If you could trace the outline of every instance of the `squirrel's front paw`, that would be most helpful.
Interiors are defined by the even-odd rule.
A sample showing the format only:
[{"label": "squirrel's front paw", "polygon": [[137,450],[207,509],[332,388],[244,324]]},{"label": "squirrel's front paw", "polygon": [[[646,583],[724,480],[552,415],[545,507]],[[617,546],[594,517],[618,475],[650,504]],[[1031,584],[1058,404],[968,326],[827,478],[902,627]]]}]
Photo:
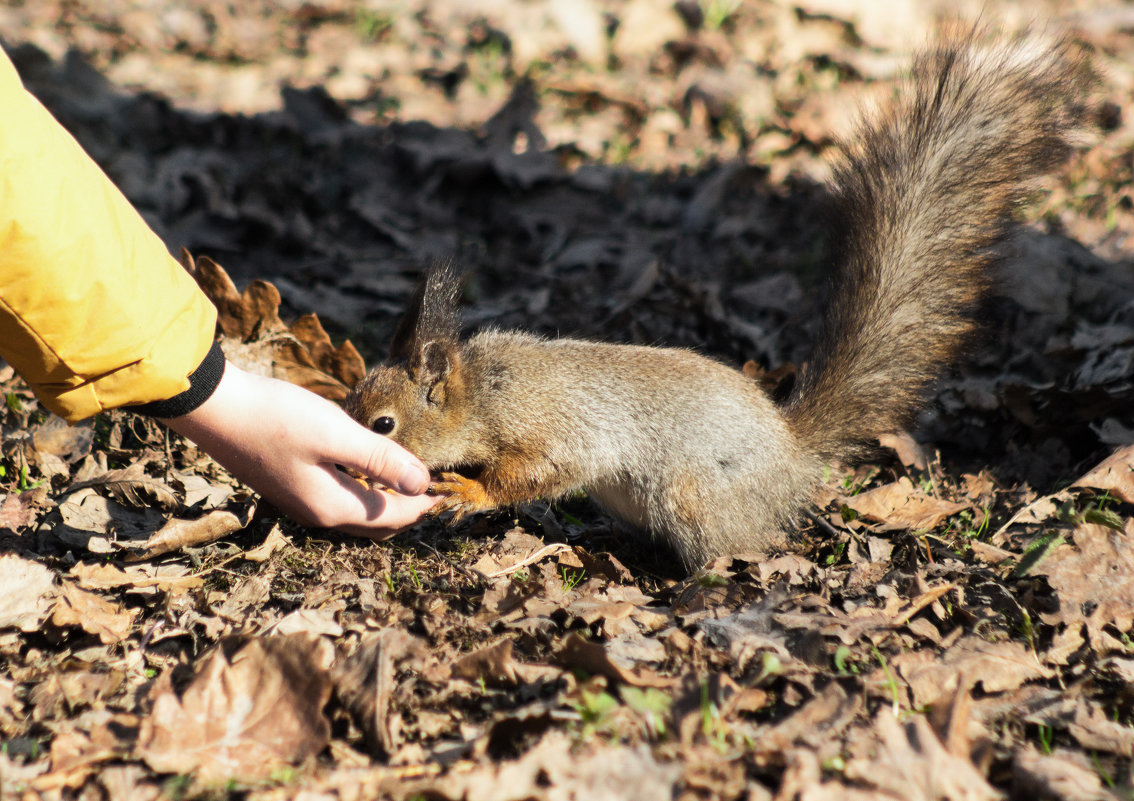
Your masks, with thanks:
[{"label": "squirrel's front paw", "polygon": [[432,493],[444,496],[429,514],[436,516],[448,511],[453,511],[452,521],[455,522],[472,513],[489,510],[495,506],[489,497],[485,487],[479,481],[454,473],[441,473],[440,480],[433,483],[430,488]]}]

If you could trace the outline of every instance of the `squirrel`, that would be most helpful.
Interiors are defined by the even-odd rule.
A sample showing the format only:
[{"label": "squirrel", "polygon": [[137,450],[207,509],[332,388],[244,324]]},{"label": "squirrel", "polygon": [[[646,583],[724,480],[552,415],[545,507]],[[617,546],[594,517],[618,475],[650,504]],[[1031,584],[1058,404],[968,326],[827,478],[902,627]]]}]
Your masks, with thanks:
[{"label": "squirrel", "polygon": [[860,458],[878,435],[901,428],[917,412],[925,388],[954,358],[976,329],[976,316],[1013,229],[1011,214],[1035,178],[1066,160],[1093,80],[1086,56],[1068,40],[1042,41],[1029,34],[985,44],[976,30],[945,37],[919,54],[888,112],[866,117],[833,172],[836,268],[813,357],[780,405],[740,371],[690,350],[547,338],[520,331],[487,330],[460,341],[459,277],[453,266],[438,263],[428,270],[393,337],[389,363],[368,373],[351,391],[344,406],[357,421],[405,446],[440,476],[432,488],[444,496],[435,511],[452,510],[455,517],[540,497],[549,500],[583,489],[607,511],[669,545],[690,572],[716,557],[781,546],[821,484],[826,463]]}]

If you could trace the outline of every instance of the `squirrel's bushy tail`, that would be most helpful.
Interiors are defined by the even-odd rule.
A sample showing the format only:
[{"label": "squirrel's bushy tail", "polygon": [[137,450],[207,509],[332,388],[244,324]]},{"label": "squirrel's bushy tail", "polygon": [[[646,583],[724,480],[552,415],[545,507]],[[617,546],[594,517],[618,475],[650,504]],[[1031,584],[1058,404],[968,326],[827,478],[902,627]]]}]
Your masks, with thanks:
[{"label": "squirrel's bushy tail", "polygon": [[972,31],[937,44],[915,60],[912,74],[889,112],[865,123],[835,173],[835,212],[842,226],[830,307],[813,359],[784,405],[785,416],[806,451],[825,459],[854,457],[867,440],[904,424],[917,406],[923,389],[953,358],[975,327],[973,314],[989,283],[989,274],[1010,231],[1012,211],[1034,177],[1060,164],[1070,152],[1069,138],[1081,119],[1093,81],[1086,59],[1073,44],[1026,35],[987,45]]}]

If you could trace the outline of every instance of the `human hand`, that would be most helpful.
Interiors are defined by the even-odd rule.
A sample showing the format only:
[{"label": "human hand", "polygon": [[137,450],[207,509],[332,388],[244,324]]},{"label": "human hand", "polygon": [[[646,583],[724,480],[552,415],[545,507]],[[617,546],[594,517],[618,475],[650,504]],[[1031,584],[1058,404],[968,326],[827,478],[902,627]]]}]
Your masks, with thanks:
[{"label": "human hand", "polygon": [[[189,438],[234,474],[297,521],[308,525],[333,528],[376,539],[386,539],[414,522],[440,499],[422,494],[429,486],[429,473],[417,459],[399,445],[361,426],[333,403],[288,382],[255,375],[228,364],[218,387],[205,403],[186,415],[161,420],[170,428]],[[335,466],[351,468],[398,492],[368,488]]]}]

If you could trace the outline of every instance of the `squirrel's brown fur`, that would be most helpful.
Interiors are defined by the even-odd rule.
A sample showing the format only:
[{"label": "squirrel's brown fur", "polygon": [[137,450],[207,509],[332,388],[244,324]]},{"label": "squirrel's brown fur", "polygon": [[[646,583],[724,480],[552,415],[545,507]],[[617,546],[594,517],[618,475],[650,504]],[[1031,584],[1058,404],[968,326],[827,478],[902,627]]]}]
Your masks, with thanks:
[{"label": "squirrel's brown fur", "polygon": [[816,490],[825,460],[855,457],[864,443],[903,424],[916,409],[925,386],[949,363],[974,327],[973,311],[986,292],[990,271],[1010,230],[1010,213],[1031,180],[1063,159],[1091,78],[1082,57],[1067,42],[1043,43],[1029,36],[984,46],[971,34],[947,40],[916,59],[912,76],[891,110],[865,125],[836,170],[836,205],[842,225],[838,267],[815,357],[781,408],[742,373],[687,350],[615,345],[492,330],[458,341],[457,276],[449,265],[432,267],[395,338],[391,365],[373,370],[353,391],[346,404],[353,417],[398,441],[435,470],[477,469],[474,478],[446,472],[436,487],[447,494],[440,507],[466,513],[539,497],[552,498],[582,488],[611,512],[667,542],[691,570],[715,555],[760,549],[780,539]]}]

